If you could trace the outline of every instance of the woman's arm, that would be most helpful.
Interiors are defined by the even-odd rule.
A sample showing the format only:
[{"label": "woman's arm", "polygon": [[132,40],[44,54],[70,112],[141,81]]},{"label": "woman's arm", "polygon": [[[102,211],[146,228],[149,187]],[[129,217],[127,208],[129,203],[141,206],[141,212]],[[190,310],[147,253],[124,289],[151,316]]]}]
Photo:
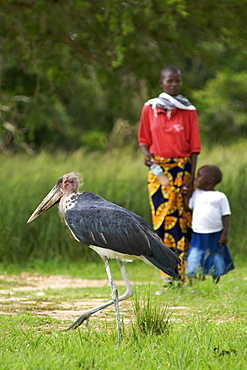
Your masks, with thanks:
[{"label": "woman's arm", "polygon": [[149,167],[150,167],[151,163],[151,159],[154,157],[152,153],[150,153],[149,148],[147,145],[142,145],[140,146],[144,155],[144,164]]},{"label": "woman's arm", "polygon": [[195,178],[195,174],[197,162],[197,157],[199,153],[192,153],[191,156],[191,174],[190,178],[184,186],[182,187],[181,192],[183,195],[189,198],[192,195],[194,183]]}]

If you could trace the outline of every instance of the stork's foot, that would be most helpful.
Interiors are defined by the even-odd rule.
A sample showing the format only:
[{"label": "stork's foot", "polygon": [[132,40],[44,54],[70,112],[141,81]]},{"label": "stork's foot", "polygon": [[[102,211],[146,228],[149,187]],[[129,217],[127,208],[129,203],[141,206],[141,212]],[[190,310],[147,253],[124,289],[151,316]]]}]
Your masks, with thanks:
[{"label": "stork's foot", "polygon": [[71,329],[73,330],[77,328],[85,321],[87,321],[86,323],[88,326],[88,322],[90,315],[91,314],[85,313],[81,315],[72,325],[67,328],[67,330],[71,330]]}]

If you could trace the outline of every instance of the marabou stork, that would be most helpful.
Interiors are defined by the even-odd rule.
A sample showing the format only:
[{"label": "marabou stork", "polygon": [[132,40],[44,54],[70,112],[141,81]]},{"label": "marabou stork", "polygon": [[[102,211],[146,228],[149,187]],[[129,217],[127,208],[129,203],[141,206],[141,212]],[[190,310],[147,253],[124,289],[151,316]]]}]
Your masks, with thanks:
[{"label": "marabou stork", "polygon": [[[127,299],[133,295],[133,291],[124,266],[122,261],[138,259],[155,266],[171,276],[177,277],[177,265],[181,262],[174,253],[160,241],[143,218],[132,212],[122,207],[108,201],[96,194],[89,192],[85,192],[79,193],[80,182],[78,174],[70,173],[62,176],[53,188],[43,200],[27,221],[29,223],[55,204],[59,202],[59,212],[65,221],[75,239],[80,242],[96,251],[101,257],[104,262],[111,288],[112,296],[112,300],[83,313],[68,329],[75,329],[93,314],[106,307],[113,304],[115,308],[119,341],[121,340],[121,329],[118,302]],[[108,258],[116,258],[120,268],[126,287],[125,293],[119,297],[108,263]]]}]

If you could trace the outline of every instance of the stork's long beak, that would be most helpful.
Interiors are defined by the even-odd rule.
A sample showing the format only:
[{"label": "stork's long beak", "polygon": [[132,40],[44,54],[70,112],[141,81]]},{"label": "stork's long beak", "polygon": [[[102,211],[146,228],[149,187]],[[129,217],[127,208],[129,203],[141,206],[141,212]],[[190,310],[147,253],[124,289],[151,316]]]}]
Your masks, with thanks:
[{"label": "stork's long beak", "polygon": [[27,223],[29,223],[31,222],[44,212],[50,208],[60,200],[63,194],[63,192],[60,187],[60,184],[57,183],[54,187],[47,195],[33,213],[28,220]]}]

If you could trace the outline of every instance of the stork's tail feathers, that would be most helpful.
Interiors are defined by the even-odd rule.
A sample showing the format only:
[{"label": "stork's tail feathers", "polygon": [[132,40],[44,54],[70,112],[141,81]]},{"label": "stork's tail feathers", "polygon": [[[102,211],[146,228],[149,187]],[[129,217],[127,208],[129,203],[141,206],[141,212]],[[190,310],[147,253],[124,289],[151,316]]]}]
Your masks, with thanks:
[{"label": "stork's tail feathers", "polygon": [[163,244],[160,240],[156,239],[150,242],[150,247],[152,251],[152,256],[145,256],[146,260],[147,259],[154,265],[167,274],[173,277],[178,277],[178,273],[177,268],[180,263],[180,259],[176,256],[174,252]]}]

